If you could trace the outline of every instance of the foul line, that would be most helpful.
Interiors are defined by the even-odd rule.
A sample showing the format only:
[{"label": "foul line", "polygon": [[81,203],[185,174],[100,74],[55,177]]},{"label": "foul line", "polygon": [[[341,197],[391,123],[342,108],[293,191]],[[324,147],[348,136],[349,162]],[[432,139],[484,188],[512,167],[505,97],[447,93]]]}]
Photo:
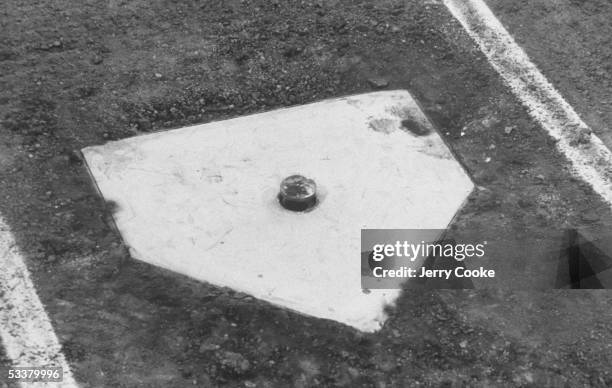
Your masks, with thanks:
[{"label": "foul line", "polygon": [[33,367],[54,366],[63,368],[63,383],[22,383],[21,387],[43,387],[48,386],[68,388],[78,387],[74,380],[69,367],[61,351],[61,346],[53,330],[51,323],[37,294],[25,264],[16,246],[14,238],[8,227],[0,216],[0,337],[7,355],[16,367]]},{"label": "foul line", "polygon": [[496,71],[500,74],[516,96],[528,110],[530,114],[557,142],[557,148],[570,161],[574,175],[588,183],[608,204],[612,206],[612,153],[581,119],[573,109],[553,87],[506,30],[488,7],[483,0],[443,0],[444,4],[478,45]]}]

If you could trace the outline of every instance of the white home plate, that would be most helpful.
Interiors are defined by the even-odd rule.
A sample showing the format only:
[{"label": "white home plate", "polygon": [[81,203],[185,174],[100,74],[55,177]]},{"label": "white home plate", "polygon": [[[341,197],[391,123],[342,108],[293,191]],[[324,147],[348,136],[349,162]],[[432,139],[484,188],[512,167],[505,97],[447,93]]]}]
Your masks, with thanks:
[{"label": "white home plate", "polygon": [[[134,258],[218,285],[227,286],[265,300],[309,315],[336,320],[366,331],[378,330],[385,319],[384,306],[397,298],[400,290],[373,290],[365,294],[361,288],[360,228],[445,228],[474,186],[407,91],[390,91],[353,96],[196,126],[145,135],[84,149],[83,154],[103,196],[118,205],[115,221]],[[277,196],[281,181],[294,173],[313,179],[317,186],[318,205],[308,212],[293,212],[280,206]]]}]

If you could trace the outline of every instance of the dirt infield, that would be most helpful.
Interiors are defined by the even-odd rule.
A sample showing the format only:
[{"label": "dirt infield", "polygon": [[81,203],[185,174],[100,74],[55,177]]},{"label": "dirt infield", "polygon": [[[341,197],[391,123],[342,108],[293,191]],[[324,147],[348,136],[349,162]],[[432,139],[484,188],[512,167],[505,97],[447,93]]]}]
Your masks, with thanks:
[{"label": "dirt infield", "polygon": [[[578,228],[595,240],[605,240],[612,224],[610,210],[584,183],[572,178],[553,141],[533,122],[446,9],[435,1],[214,1],[48,2],[25,0],[3,2],[0,41],[0,212],[14,233],[77,381],[84,387],[276,387],[343,386],[347,387],[462,386],[612,386],[612,295],[605,291],[515,291],[518,284],[548,280],[529,275],[530,267],[559,248],[555,231],[568,227]],[[491,236],[495,260],[525,269],[525,277],[500,278],[502,290],[406,290],[384,328],[376,334],[364,334],[334,322],[309,318],[273,307],[243,294],[197,282],[130,259],[109,221],[112,205],[101,202],[77,153],[81,148],[114,139],[383,88],[410,90],[479,187],[458,215],[450,233],[465,240]],[[605,115],[590,119],[596,129],[608,122]],[[10,364],[0,350],[0,364]],[[595,82],[586,89],[598,90]]]}]

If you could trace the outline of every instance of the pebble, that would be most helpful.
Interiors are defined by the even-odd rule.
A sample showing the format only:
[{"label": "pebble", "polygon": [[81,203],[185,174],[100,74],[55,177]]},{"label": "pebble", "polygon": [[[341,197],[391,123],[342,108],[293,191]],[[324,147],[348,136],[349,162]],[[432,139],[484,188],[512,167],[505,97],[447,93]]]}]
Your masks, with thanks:
[{"label": "pebble", "polygon": [[216,344],[208,343],[204,342],[206,343],[202,343],[199,348],[199,353],[204,353],[208,351],[212,351],[217,350],[221,347],[220,346]]},{"label": "pebble", "polygon": [[99,55],[98,56],[97,54],[92,57],[91,62],[96,65],[101,64],[103,62],[103,58]]},{"label": "pebble", "polygon": [[581,214],[581,219],[586,222],[595,222],[599,220],[601,218],[600,217],[597,211],[592,210]]},{"label": "pebble", "polygon": [[360,374],[359,370],[353,367],[348,367],[347,370],[348,374],[350,375],[352,379],[356,379],[359,378]]},{"label": "pebble", "polygon": [[30,257],[31,259],[36,260],[41,260],[45,258],[46,256],[47,255],[43,252],[39,251],[36,252],[31,254]]},{"label": "pebble", "polygon": [[571,137],[570,144],[571,146],[575,146],[583,144],[587,144],[590,142],[591,138],[591,130],[588,128],[577,128],[575,132],[572,135],[572,139]]},{"label": "pebble", "polygon": [[441,321],[446,321],[450,318],[449,317],[436,313],[431,314],[437,319]]},{"label": "pebble", "polygon": [[151,129],[152,128],[152,124],[149,120],[145,119],[139,119],[136,123],[137,126],[140,131],[147,131]]},{"label": "pebble", "polygon": [[247,373],[251,368],[251,364],[245,357],[238,353],[229,351],[225,351],[220,353],[218,357],[221,367],[227,372],[237,375],[241,375]]},{"label": "pebble", "polygon": [[489,129],[498,124],[500,120],[496,117],[492,116],[490,116],[481,120],[481,124],[485,129]]},{"label": "pebble", "polygon": [[390,84],[389,83],[388,79],[379,76],[375,76],[368,79],[369,84],[373,87],[377,89],[381,89],[386,87]]}]

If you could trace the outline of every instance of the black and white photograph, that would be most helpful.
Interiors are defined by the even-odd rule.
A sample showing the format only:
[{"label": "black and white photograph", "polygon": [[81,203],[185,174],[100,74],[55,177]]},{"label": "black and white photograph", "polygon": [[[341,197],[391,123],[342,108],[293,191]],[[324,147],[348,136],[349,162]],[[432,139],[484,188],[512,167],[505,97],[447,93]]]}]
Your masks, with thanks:
[{"label": "black and white photograph", "polygon": [[0,4],[0,388],[399,388],[612,387],[612,2],[608,0],[58,0],[3,0]]}]

